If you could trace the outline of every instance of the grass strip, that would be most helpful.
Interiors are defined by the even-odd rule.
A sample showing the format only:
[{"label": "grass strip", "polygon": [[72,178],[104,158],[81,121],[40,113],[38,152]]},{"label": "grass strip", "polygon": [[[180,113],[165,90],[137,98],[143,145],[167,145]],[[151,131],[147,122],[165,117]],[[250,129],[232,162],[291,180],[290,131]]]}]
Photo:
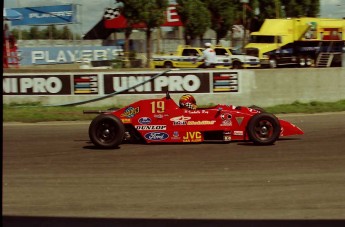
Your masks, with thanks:
[{"label": "grass strip", "polygon": [[[3,105],[3,122],[21,122],[30,123],[35,122],[58,121],[77,121],[92,120],[97,114],[83,114],[83,110],[106,110],[113,107],[112,106],[96,107],[44,107],[39,103],[25,103],[23,104],[13,103],[8,105],[6,104]],[[306,113],[337,112],[345,111],[345,100],[341,100],[336,102],[318,102],[316,101],[308,103],[302,103],[297,101],[291,104],[278,105],[269,107],[263,107],[266,111],[274,114],[291,113]]]}]

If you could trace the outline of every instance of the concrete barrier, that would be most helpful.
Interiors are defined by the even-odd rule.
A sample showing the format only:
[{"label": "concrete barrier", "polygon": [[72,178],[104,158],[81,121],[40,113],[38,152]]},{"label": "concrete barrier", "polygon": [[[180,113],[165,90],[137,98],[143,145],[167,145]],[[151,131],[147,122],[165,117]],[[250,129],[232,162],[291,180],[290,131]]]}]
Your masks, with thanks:
[{"label": "concrete barrier", "polygon": [[[303,102],[320,101],[332,102],[345,99],[345,68],[286,68],[280,69],[232,70],[190,70],[172,71],[151,81],[149,79],[163,71],[104,72],[73,72],[67,73],[56,72],[7,73],[3,73],[3,100],[4,104],[38,102],[44,105],[57,105],[82,102],[107,96],[112,96],[99,101],[82,104],[86,106],[124,106],[138,100],[164,96],[167,89],[171,92],[171,96],[176,102],[183,93],[193,93],[199,105],[206,105],[219,103],[237,105],[255,105],[266,107],[281,104],[287,104],[297,101]],[[113,96],[111,94],[147,80],[147,83],[120,94]]]}]

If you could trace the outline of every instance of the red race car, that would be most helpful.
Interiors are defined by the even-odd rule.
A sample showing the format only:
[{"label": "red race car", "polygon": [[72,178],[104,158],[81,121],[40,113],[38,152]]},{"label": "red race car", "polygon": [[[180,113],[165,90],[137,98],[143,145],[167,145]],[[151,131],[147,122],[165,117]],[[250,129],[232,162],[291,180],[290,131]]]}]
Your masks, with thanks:
[{"label": "red race car", "polygon": [[135,102],[123,108],[103,111],[84,111],[84,113],[99,113],[99,115],[93,119],[89,127],[89,136],[94,145],[101,148],[113,148],[117,147],[122,143],[194,143],[220,141],[220,142],[241,141],[250,141],[258,145],[269,145],[274,143],[279,137],[304,134],[302,130],[296,126],[286,121],[279,119],[274,115],[266,112],[260,108],[226,105],[218,105],[206,108],[195,108],[187,109],[191,105],[177,104],[167,92],[166,96],[160,99],[148,99]]}]

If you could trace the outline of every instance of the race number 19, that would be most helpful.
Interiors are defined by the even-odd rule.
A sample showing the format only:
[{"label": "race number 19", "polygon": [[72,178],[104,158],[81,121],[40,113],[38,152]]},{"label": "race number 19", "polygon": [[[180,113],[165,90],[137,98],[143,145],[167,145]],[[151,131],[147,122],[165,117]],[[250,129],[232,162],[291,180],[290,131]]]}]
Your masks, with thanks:
[{"label": "race number 19", "polygon": [[165,105],[164,101],[153,101],[155,102],[151,102],[152,112],[153,113],[163,113],[165,110]]}]

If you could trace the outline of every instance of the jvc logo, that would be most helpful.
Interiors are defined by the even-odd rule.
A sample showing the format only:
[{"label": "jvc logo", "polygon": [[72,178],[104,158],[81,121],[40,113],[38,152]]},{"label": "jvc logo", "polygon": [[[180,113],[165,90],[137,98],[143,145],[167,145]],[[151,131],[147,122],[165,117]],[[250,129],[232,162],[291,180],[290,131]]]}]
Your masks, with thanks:
[{"label": "jvc logo", "polygon": [[186,132],[186,134],[187,135],[183,136],[183,142],[201,142],[202,140],[202,136],[201,132]]}]

